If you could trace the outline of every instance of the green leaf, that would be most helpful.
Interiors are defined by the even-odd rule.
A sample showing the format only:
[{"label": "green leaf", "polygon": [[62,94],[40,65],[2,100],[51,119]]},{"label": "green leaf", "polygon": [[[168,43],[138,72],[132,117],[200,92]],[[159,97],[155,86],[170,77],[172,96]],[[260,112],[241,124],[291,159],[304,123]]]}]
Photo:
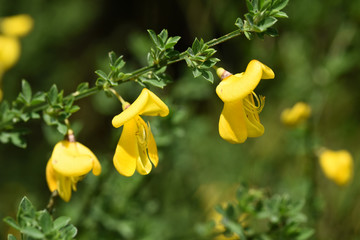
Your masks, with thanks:
[{"label": "green leaf", "polygon": [[51,106],[55,105],[57,103],[58,91],[57,87],[55,84],[53,85],[52,86],[47,94],[47,97],[48,101]]},{"label": "green leaf", "polygon": [[110,64],[111,66],[115,66],[116,56],[115,52],[113,51],[112,51],[108,53]]},{"label": "green leaf", "polygon": [[236,22],[235,23],[235,24],[238,28],[242,30],[243,28],[243,22],[241,18],[237,18]]},{"label": "green leaf", "polygon": [[196,78],[202,75],[201,71],[197,68],[194,68],[192,72],[195,78]]},{"label": "green leaf", "polygon": [[11,234],[8,234],[8,238],[6,239],[11,240],[17,240],[15,236]]},{"label": "green leaf", "polygon": [[45,101],[46,95],[44,92],[37,92],[37,94],[36,92],[32,98],[31,103],[32,106],[35,105],[42,103]]},{"label": "green leaf", "polygon": [[288,5],[289,0],[278,0],[272,5],[272,9],[276,10],[280,10],[279,11],[286,7],[287,3]]},{"label": "green leaf", "polygon": [[57,129],[61,134],[66,135],[68,129],[66,125],[62,123],[58,122],[57,125]]},{"label": "green leaf", "polygon": [[271,17],[266,17],[259,25],[259,27],[262,32],[269,28],[270,27],[272,27],[277,21],[278,20],[274,17],[273,17],[269,16]]},{"label": "green leaf", "polygon": [[96,70],[95,72],[100,78],[104,80],[108,80],[108,77],[106,73],[101,70]]},{"label": "green leaf", "polygon": [[80,93],[81,93],[89,88],[89,83],[87,82],[83,82],[81,83],[77,86],[77,90],[76,91]]},{"label": "green leaf", "polygon": [[149,35],[153,42],[156,46],[159,46],[159,42],[158,38],[156,34],[153,30],[149,29],[147,30],[149,34]]},{"label": "green leaf", "polygon": [[281,11],[277,12],[271,16],[278,18],[288,18],[288,15],[284,12]]},{"label": "green leaf", "polygon": [[62,216],[54,220],[53,225],[54,223],[54,229],[58,230],[59,229],[64,227],[69,224],[69,223],[71,220],[71,218],[66,216]]},{"label": "green leaf", "polygon": [[200,51],[201,47],[200,41],[196,38],[195,39],[192,45],[192,50],[194,54],[196,54]]},{"label": "green leaf", "polygon": [[252,0],[253,11],[258,11],[259,9],[259,0]]},{"label": "green leaf", "polygon": [[75,105],[71,106],[71,108],[67,111],[70,113],[74,113],[78,111],[79,109],[80,111],[80,107],[78,105]]},{"label": "green leaf", "polygon": [[39,212],[40,216],[39,217],[39,224],[42,230],[45,234],[51,231],[53,227],[52,219],[50,215],[47,210],[43,210]]},{"label": "green leaf", "polygon": [[273,28],[269,27],[271,28],[269,28],[265,31],[265,35],[266,34],[272,37],[275,37],[279,35],[277,29]]},{"label": "green leaf", "polygon": [[174,47],[180,39],[182,37],[176,36],[175,37],[171,37],[167,40],[165,45],[165,49],[168,49]]},{"label": "green leaf", "polygon": [[163,29],[158,36],[159,38],[160,39],[161,39],[162,46],[163,48],[166,41],[167,41],[168,35],[168,31],[165,29]]},{"label": "green leaf", "polygon": [[250,0],[246,0],[246,4],[249,12],[253,11],[253,6]]},{"label": "green leaf", "polygon": [[70,225],[68,225],[61,229],[61,236],[65,237],[65,239],[72,238],[76,236],[77,232],[76,226],[75,228],[71,223]]},{"label": "green leaf", "polygon": [[35,228],[35,227],[28,226],[24,228],[22,228],[21,233],[22,233],[36,239],[41,239],[45,238],[45,236],[42,232]]},{"label": "green leaf", "polygon": [[214,78],[212,72],[209,70],[201,70],[202,76],[208,81],[212,83],[214,82]]},{"label": "green leaf", "polygon": [[30,84],[24,79],[22,81],[22,94],[24,98],[27,103],[30,103],[32,95],[32,92]]},{"label": "green leaf", "polygon": [[6,217],[2,220],[10,226],[19,231],[20,231],[21,228],[14,219],[8,216],[9,217]]}]

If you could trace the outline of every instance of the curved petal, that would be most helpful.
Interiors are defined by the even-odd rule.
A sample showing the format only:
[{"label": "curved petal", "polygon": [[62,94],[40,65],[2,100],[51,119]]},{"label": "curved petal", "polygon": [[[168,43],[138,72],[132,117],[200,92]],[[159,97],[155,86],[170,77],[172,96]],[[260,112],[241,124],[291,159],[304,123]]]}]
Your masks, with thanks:
[{"label": "curved petal", "polygon": [[92,171],[95,176],[98,176],[101,172],[101,166],[99,161],[93,152],[88,148],[82,144],[78,142],[76,142],[79,153],[83,155],[86,155],[92,159],[93,164]]},{"label": "curved petal", "polygon": [[256,60],[252,60],[248,65],[245,72],[241,75],[232,75],[226,78],[220,82],[216,89],[217,94],[223,102],[229,102],[238,100],[244,98],[254,90],[259,83],[261,79],[269,79],[274,77],[274,73],[271,69],[260,62]]},{"label": "curved petal", "polygon": [[67,202],[70,200],[71,196],[72,183],[70,177],[66,177],[59,174],[57,174],[57,181],[58,186],[57,190],[61,198],[66,202]]},{"label": "curved petal", "polygon": [[62,175],[67,176],[79,176],[87,174],[93,167],[93,163],[94,161],[93,157],[89,154],[90,150],[86,147],[80,143],[76,142],[71,142],[63,140],[57,143],[54,148],[51,158],[53,167],[55,171]]},{"label": "curved petal", "polygon": [[149,174],[152,168],[152,165],[146,151],[147,149],[140,145],[140,144],[138,145],[139,149],[139,157],[137,160],[136,169],[140,174],[145,175]]},{"label": "curved petal", "polygon": [[0,68],[4,70],[6,70],[13,66],[18,60],[20,55],[20,44],[18,39],[14,37],[12,37],[0,36]]},{"label": "curved petal", "polygon": [[138,115],[135,119],[137,126],[138,131],[136,133],[137,142],[138,146],[139,157],[137,160],[136,169],[140,174],[145,175],[151,172],[152,166],[150,160],[148,156],[148,152],[149,130],[148,126],[143,119],[139,116]]},{"label": "curved petal", "polygon": [[151,161],[154,165],[156,167],[157,167],[159,159],[158,155],[156,142],[153,135],[149,123],[148,140],[148,154]]},{"label": "curved petal", "polygon": [[56,190],[57,190],[57,181],[55,173],[51,163],[51,157],[46,166],[46,178],[49,189],[52,192]]},{"label": "curved petal", "polygon": [[[260,122],[259,115],[257,111],[257,109],[255,109],[252,111],[245,110],[246,118],[246,126],[248,134],[248,137],[259,137],[263,135],[264,133],[264,127]],[[246,98],[251,102],[254,104],[254,100],[253,95],[248,95]]]},{"label": "curved petal", "polygon": [[227,141],[231,143],[242,143],[246,140],[248,135],[247,131],[246,122],[246,117],[243,106],[242,99],[237,101],[224,103],[224,107],[220,116],[219,125],[219,132],[221,137]]},{"label": "curved petal", "polygon": [[115,154],[113,158],[113,162],[115,167],[119,173],[123,175],[128,177],[133,175],[135,171],[137,159],[139,158],[139,154],[136,133],[138,130],[138,128],[135,120],[134,119],[125,123],[122,133],[116,148]]},{"label": "curved petal", "polygon": [[166,104],[158,97],[148,89],[144,88],[138,98],[127,108],[121,113],[114,117],[112,121],[112,125],[117,128],[121,126],[128,121],[133,118],[137,115],[160,116],[164,117],[168,115],[169,110]]},{"label": "curved petal", "polygon": [[0,21],[0,28],[2,32],[4,35],[20,37],[26,35],[32,29],[33,25],[33,20],[29,15],[25,14],[18,14],[20,15],[16,15],[4,18]]}]

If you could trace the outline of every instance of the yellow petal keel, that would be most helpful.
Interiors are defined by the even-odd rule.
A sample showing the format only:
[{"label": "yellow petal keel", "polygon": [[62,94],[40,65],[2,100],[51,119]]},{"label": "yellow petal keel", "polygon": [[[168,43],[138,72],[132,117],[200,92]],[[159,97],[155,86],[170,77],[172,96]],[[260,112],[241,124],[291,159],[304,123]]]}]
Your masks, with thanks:
[{"label": "yellow petal keel", "polygon": [[219,133],[222,138],[227,141],[231,143],[244,143],[248,136],[246,124],[246,116],[243,108],[242,99],[237,101],[224,103],[224,107],[220,116],[219,125]]},{"label": "yellow petal keel", "polygon": [[138,128],[135,119],[133,119],[125,123],[122,133],[116,148],[115,154],[113,158],[113,162],[115,167],[119,173],[125,176],[129,177],[133,175],[136,169],[136,165],[139,154],[137,142],[137,138],[135,134],[138,130]]},{"label": "yellow petal keel", "polygon": [[112,121],[112,125],[117,128],[121,126],[128,121],[138,115],[157,116],[163,116],[161,117],[168,116],[169,110],[166,104],[158,97],[148,89],[144,88],[138,98],[127,108],[121,113],[114,117]]}]

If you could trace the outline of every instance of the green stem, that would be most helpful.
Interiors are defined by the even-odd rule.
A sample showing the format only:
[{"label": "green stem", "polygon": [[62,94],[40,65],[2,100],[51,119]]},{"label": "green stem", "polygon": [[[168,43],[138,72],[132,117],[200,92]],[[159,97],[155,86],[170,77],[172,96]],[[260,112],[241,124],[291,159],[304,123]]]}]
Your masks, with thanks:
[{"label": "green stem", "polygon": [[[218,38],[213,39],[205,43],[210,47],[212,47],[229,40],[238,36],[244,33],[239,29],[236,30]],[[134,71],[129,74],[129,76],[121,80],[121,84],[122,83],[133,80],[146,73],[157,68],[159,66],[154,65],[143,67]],[[79,94],[76,92],[72,93],[64,98],[67,99],[73,97],[77,100],[93,95],[99,92],[105,90],[96,86],[86,90]],[[32,112],[38,112],[44,110],[49,107],[47,102],[44,102],[34,107],[29,108],[24,111],[25,113]],[[165,65],[169,65],[184,60],[185,56],[187,55],[187,51],[183,51],[185,52],[180,53],[176,59],[166,62]],[[0,122],[0,131],[10,124],[13,121],[9,120],[10,121]]]}]

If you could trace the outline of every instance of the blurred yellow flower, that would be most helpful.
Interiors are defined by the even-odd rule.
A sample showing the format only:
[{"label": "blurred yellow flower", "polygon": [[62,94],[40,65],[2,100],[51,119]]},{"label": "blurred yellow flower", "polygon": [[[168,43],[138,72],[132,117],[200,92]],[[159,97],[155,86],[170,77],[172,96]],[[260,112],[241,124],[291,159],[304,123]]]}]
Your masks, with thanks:
[{"label": "blurred yellow flower", "polygon": [[169,110],[165,103],[158,97],[148,89],[144,88],[138,98],[131,105],[126,102],[123,105],[123,112],[114,117],[112,121],[112,125],[117,128],[118,128],[124,125],[122,133],[117,145],[113,161],[115,167],[119,173],[125,176],[132,176],[136,169],[140,174],[144,175],[148,174],[152,168],[152,164],[156,167],[158,163],[158,156],[156,143],[150,128],[150,123],[146,124],[140,115],[151,116],[168,116]]},{"label": "blurred yellow flower", "polygon": [[70,200],[72,190],[76,191],[76,183],[85,175],[92,170],[94,175],[99,175],[101,172],[101,165],[96,157],[90,149],[78,142],[72,141],[64,140],[57,143],[54,148],[46,167],[46,177],[49,189],[52,192],[56,190],[62,199],[67,202]]},{"label": "blurred yellow flower", "polygon": [[33,21],[32,17],[26,14],[18,14],[20,15],[16,15],[7,17],[0,19],[0,31],[3,35],[16,37],[20,37],[24,36],[30,32],[33,27]]},{"label": "blurred yellow flower", "polygon": [[324,173],[329,179],[333,180],[336,184],[340,185],[344,185],[348,183],[352,177],[353,171],[353,159],[351,155],[348,151],[344,150],[334,151],[326,149],[321,152],[319,158],[321,167]]},{"label": "blurred yellow flower", "polygon": [[261,96],[259,98],[253,91],[259,83],[261,79],[273,79],[275,75],[271,69],[257,60],[251,60],[244,73],[237,74],[233,75],[222,68],[217,68],[217,74],[222,80],[216,89],[216,93],[224,103],[224,105],[219,122],[219,133],[222,138],[231,143],[242,143],[249,137],[258,137],[264,134],[264,127],[260,122],[259,115],[264,105],[265,98]]},{"label": "blurred yellow flower", "polygon": [[20,43],[18,38],[27,34],[32,29],[33,25],[33,19],[29,15],[23,14],[2,18],[0,18],[0,102],[2,99],[3,93],[1,87],[1,83],[3,74],[17,62],[19,58],[20,54]]},{"label": "blurred yellow flower", "polygon": [[3,73],[10,68],[18,61],[20,54],[20,43],[18,39],[14,37],[4,36],[0,36],[0,71]]},{"label": "blurred yellow flower", "polygon": [[310,117],[311,113],[311,107],[306,103],[302,102],[298,102],[291,108],[287,108],[282,111],[281,115],[281,119],[282,123],[288,126],[296,126],[304,122]]}]

